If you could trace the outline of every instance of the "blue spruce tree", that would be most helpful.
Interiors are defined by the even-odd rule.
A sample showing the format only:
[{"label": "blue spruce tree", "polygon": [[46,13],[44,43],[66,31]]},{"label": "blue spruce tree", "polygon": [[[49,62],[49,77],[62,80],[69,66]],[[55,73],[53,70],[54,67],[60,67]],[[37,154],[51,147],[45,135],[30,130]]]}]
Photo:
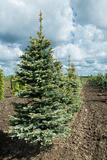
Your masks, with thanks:
[{"label": "blue spruce tree", "polygon": [[23,98],[24,97],[28,98],[28,102],[24,104],[14,104],[14,108],[16,112],[16,114],[10,117],[10,124],[9,133],[11,133],[13,137],[18,137],[19,139],[23,139],[27,141],[28,142],[35,143],[33,142],[38,143],[41,145],[47,145],[52,144],[53,139],[57,137],[65,137],[69,130],[67,126],[70,121],[72,120],[71,107],[68,107],[65,102],[64,104],[63,98],[64,100],[63,93],[59,91],[61,90],[59,89],[60,83],[60,64],[58,68],[58,62],[55,62],[52,56],[53,50],[51,46],[50,47],[51,43],[52,42],[45,38],[45,37],[42,32],[42,12],[40,12],[40,30],[41,31],[37,32],[38,38],[34,38],[30,37],[30,44],[26,49],[25,53],[19,58],[21,58],[21,62],[19,65],[20,69],[17,73],[18,81],[22,84],[26,86],[26,90],[21,90],[19,96]]}]

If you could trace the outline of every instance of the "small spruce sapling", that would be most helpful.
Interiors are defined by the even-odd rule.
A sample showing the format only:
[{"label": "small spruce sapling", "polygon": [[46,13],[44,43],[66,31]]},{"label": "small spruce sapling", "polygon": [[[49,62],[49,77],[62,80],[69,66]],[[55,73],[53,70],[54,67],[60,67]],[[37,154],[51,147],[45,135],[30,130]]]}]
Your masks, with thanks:
[{"label": "small spruce sapling", "polygon": [[4,78],[3,71],[4,70],[0,69],[0,100],[3,100],[4,98]]}]

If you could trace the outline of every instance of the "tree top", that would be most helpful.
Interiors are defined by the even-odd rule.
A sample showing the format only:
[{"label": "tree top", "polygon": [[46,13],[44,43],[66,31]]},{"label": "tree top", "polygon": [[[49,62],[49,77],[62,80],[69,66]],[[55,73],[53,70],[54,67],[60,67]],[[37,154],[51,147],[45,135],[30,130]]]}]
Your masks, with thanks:
[{"label": "tree top", "polygon": [[42,35],[42,19],[43,21],[42,15],[42,11],[40,9],[40,32]]}]

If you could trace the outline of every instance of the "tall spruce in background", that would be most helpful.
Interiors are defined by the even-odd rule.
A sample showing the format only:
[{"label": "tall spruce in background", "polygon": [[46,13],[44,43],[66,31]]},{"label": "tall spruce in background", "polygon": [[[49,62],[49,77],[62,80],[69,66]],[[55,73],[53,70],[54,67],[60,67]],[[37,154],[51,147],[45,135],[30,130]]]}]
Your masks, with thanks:
[{"label": "tall spruce in background", "polygon": [[68,57],[68,65],[67,74],[65,86],[64,89],[65,87],[65,91],[66,97],[68,97],[67,101],[66,102],[67,106],[71,106],[72,110],[72,114],[74,114],[74,112],[77,112],[81,105],[81,100],[80,95],[82,87],[82,85],[80,79],[77,74],[75,70],[74,64],[71,64],[71,60],[69,55]]},{"label": "tall spruce in background", "polygon": [[28,99],[28,103],[22,104],[15,104],[14,107],[17,114],[10,117],[10,124],[9,133],[11,133],[13,137],[17,137],[21,139],[23,139],[29,142],[37,142],[42,145],[47,145],[52,143],[53,138],[57,137],[61,137],[65,136],[68,132],[69,128],[68,130],[67,124],[72,120],[72,115],[70,111],[70,108],[64,103],[62,103],[63,95],[63,93],[59,91],[60,82],[60,77],[61,73],[60,68],[61,68],[61,64],[53,59],[52,55],[53,51],[51,46],[51,41],[45,38],[45,37],[42,33],[42,12],[40,12],[40,32],[37,32],[38,38],[34,38],[30,37],[30,44],[26,49],[25,53],[19,58],[21,58],[21,62],[19,65],[20,69],[17,73],[17,80],[22,84],[26,86],[26,90],[20,92],[20,97],[27,97]]},{"label": "tall spruce in background", "polygon": [[3,100],[4,98],[4,78],[3,71],[4,70],[0,69],[0,100]]}]

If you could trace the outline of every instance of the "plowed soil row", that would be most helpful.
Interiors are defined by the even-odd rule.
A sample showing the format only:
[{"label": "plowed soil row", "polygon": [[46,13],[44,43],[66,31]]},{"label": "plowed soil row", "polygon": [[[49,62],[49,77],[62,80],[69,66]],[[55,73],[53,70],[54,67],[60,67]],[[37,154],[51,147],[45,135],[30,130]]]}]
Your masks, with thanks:
[{"label": "plowed soil row", "polygon": [[11,95],[10,90],[10,86],[9,81],[6,81],[5,96],[5,100],[1,101],[0,102],[0,160],[107,160],[107,91],[104,91],[95,87],[93,87],[87,84],[84,87],[82,92],[83,104],[79,112],[75,114],[75,119],[73,123],[71,125],[71,131],[69,135],[66,139],[55,139],[54,144],[47,149],[45,148],[40,149],[40,147],[36,145],[27,144],[26,142],[16,139],[11,139],[9,135],[4,132],[8,130],[8,115],[12,115],[14,112],[11,102],[26,102],[26,99],[23,99],[17,98]]}]

